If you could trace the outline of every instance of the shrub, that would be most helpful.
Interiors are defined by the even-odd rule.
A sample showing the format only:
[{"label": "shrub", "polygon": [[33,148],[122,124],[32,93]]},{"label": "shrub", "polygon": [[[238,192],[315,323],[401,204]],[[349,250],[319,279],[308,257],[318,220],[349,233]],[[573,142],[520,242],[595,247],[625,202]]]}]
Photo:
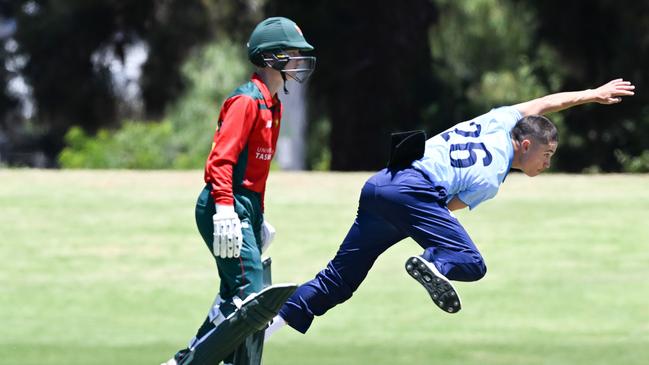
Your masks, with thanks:
[{"label": "shrub", "polygon": [[59,156],[59,164],[65,168],[115,168],[136,169],[201,168],[208,153],[215,128],[221,103],[236,86],[246,80],[249,67],[242,50],[229,42],[220,42],[203,48],[183,66],[183,73],[190,85],[185,94],[168,109],[166,118],[162,122],[126,120],[117,131],[101,130],[92,137],[78,127],[71,128],[65,136],[66,146]]}]

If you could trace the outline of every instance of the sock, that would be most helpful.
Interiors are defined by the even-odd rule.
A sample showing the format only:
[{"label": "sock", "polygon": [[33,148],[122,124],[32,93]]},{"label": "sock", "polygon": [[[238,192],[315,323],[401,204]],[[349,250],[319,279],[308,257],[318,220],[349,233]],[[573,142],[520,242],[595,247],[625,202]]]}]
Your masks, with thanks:
[{"label": "sock", "polygon": [[268,341],[272,334],[278,330],[286,325],[285,321],[280,315],[276,315],[271,321],[268,328],[265,330],[264,341]]}]

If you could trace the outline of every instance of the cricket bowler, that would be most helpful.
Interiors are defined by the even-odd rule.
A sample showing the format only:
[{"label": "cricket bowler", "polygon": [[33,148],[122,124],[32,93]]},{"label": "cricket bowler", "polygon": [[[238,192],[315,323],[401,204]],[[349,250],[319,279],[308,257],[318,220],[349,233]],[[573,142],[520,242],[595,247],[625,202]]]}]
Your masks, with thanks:
[{"label": "cricket bowler", "polygon": [[480,252],[456,217],[450,212],[468,207],[472,210],[485,201],[494,197],[511,169],[518,169],[532,178],[550,167],[552,157],[558,146],[558,135],[556,126],[543,115],[586,103],[615,104],[621,102],[622,97],[634,95],[634,85],[622,79],[615,79],[595,89],[557,93],[515,105],[496,108],[485,114],[459,124],[427,140],[423,132],[417,132],[394,135],[393,146],[388,166],[368,179],[361,191],[356,219],[335,256],[315,278],[301,285],[283,306],[266,331],[266,337],[286,324],[302,333],[306,333],[315,316],[321,316],[335,306],[349,299],[365,278],[377,258],[388,248],[410,236],[423,250],[422,254],[408,258],[405,263],[406,272],[423,286],[435,304],[446,313],[457,313],[462,307],[461,299],[450,281],[477,281],[486,274],[487,267]]}]

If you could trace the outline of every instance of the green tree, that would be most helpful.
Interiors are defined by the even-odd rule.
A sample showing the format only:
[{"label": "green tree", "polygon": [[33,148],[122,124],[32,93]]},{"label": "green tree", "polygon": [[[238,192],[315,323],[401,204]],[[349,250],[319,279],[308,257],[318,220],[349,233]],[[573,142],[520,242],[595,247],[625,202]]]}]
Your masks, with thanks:
[{"label": "green tree", "polygon": [[581,89],[591,87],[617,77],[623,77],[632,81],[637,87],[636,96],[625,99],[621,104],[606,108],[594,105],[571,109],[565,112],[568,137],[560,149],[562,154],[557,163],[559,170],[578,172],[584,170],[605,171],[649,171],[649,160],[646,155],[649,148],[649,94],[642,91],[649,86],[649,75],[646,71],[649,59],[649,3],[641,1],[619,2],[608,0],[600,0],[585,2],[568,2],[555,0],[543,1],[524,1],[538,13],[539,28],[536,34],[537,39],[552,44],[561,58],[560,62],[566,70],[562,82],[562,89]]},{"label": "green tree", "polygon": [[211,145],[214,133],[216,129],[221,104],[235,87],[246,81],[248,77],[252,72],[252,66],[248,61],[242,45],[227,41],[222,41],[217,43],[210,44],[203,48],[187,61],[182,68],[182,72],[189,85],[185,94],[174,103],[169,109],[167,117],[171,124],[174,132],[174,144],[179,147],[179,153],[174,160],[172,166],[176,168],[198,168],[203,167]]},{"label": "green tree", "polygon": [[220,105],[230,92],[246,78],[251,68],[244,55],[243,47],[224,41],[204,46],[185,62],[182,68],[182,74],[188,85],[183,96],[170,106],[165,118],[162,122],[126,121],[119,129],[113,130],[102,129],[94,135],[90,135],[78,127],[71,128],[66,135],[66,146],[58,157],[60,165],[67,168],[116,168],[139,169],[202,168],[209,150],[217,122]]},{"label": "green tree", "polygon": [[556,65],[557,57],[552,48],[545,44],[536,43],[534,35],[539,26],[534,11],[526,4],[502,0],[483,0],[463,1],[435,0],[440,12],[439,22],[430,29],[431,50],[433,57],[433,72],[442,82],[444,92],[440,94],[439,109],[435,111],[435,120],[443,120],[441,127],[445,128],[460,121],[479,115],[496,106],[511,104],[541,96],[561,86],[562,67]]},{"label": "green tree", "polygon": [[[262,2],[249,0],[185,0],[155,1],[99,0],[95,1],[73,0],[18,0],[11,3],[18,26],[15,38],[19,47],[16,56],[27,61],[19,71],[31,88],[36,108],[36,114],[33,121],[43,133],[41,145],[49,157],[56,156],[63,146],[63,136],[70,125],[78,125],[91,135],[101,128],[117,128],[124,117],[151,119],[162,119],[169,106],[186,91],[187,81],[181,72],[181,67],[193,49],[216,37],[223,39],[233,38],[239,40],[247,36],[252,25],[259,19]],[[135,45],[143,45],[148,51],[139,82],[144,115],[124,115],[119,113],[124,96],[119,95],[111,76],[111,62],[99,62],[97,55],[108,54],[123,63],[128,49]]]},{"label": "green tree", "polygon": [[15,36],[19,46],[19,54],[28,61],[20,71],[32,89],[37,110],[36,121],[46,132],[44,141],[47,155],[55,156],[63,146],[63,136],[70,124],[80,125],[87,131],[93,132],[103,126],[118,126],[116,94],[113,87],[109,65],[93,61],[93,54],[100,50],[110,50],[123,61],[126,47],[141,40],[147,41],[149,45],[149,57],[145,65],[142,88],[147,110],[152,113],[159,112],[167,102],[180,94],[183,84],[178,68],[193,45],[205,40],[209,29],[202,1],[175,1],[157,2],[152,0],[134,1],[101,0],[97,1],[59,1],[32,0],[19,2],[22,10],[17,14],[18,28]]}]

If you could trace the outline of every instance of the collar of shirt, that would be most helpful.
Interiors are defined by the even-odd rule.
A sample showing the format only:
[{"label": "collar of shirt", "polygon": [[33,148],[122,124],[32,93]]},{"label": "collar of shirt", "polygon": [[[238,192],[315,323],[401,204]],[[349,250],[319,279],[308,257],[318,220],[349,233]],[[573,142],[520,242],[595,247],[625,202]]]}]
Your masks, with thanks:
[{"label": "collar of shirt", "polygon": [[270,109],[276,104],[280,102],[278,98],[277,95],[271,96],[270,92],[267,87],[258,74],[253,73],[251,80],[258,88],[263,95],[266,106]]}]

